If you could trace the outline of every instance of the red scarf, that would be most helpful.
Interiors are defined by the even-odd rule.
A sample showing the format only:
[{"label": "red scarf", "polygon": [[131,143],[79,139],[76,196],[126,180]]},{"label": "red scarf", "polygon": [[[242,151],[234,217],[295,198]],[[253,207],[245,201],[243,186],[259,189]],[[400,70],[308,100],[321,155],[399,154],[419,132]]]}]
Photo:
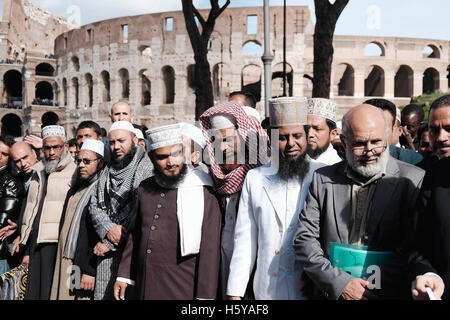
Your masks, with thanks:
[{"label": "red scarf", "polygon": [[[268,157],[270,154],[270,143],[268,135],[256,120],[248,116],[240,105],[234,102],[225,102],[212,107],[203,113],[200,117],[201,128],[206,141],[211,164],[211,168],[215,182],[217,193],[224,195],[230,195],[240,191],[246,175],[249,170],[260,166],[266,163],[261,163],[261,156],[258,151],[258,147],[261,142],[267,144]],[[253,154],[257,154],[257,164],[250,164],[246,163],[238,167],[229,173],[225,173],[222,167],[215,162],[214,149],[211,142],[211,138],[208,134],[208,130],[211,130],[211,125],[210,118],[217,114],[226,114],[232,116],[236,121],[238,133],[239,133],[246,145],[246,153]],[[256,132],[258,139],[258,144],[250,143],[248,137],[249,132]]]}]

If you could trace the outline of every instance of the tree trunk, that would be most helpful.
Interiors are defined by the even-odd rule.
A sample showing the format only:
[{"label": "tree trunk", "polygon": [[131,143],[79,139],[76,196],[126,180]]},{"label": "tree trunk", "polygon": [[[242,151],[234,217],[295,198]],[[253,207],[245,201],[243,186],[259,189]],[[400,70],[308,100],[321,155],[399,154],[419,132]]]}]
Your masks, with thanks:
[{"label": "tree trunk", "polygon": [[330,94],[331,70],[334,52],[333,43],[333,37],[337,21],[341,13],[347,4],[349,0],[336,0],[332,6],[328,0],[315,0],[315,7],[316,21],[314,37],[314,72],[312,97],[316,97],[329,98]]}]

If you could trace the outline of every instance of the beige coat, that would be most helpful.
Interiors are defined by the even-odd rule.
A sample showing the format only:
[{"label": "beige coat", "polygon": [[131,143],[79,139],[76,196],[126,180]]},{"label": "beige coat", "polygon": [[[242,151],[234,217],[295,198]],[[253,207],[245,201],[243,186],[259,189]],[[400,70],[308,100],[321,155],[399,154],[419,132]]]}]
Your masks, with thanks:
[{"label": "beige coat", "polygon": [[[59,224],[67,192],[75,181],[76,175],[76,166],[69,153],[66,150],[57,169],[48,176],[47,193],[44,202],[38,232],[37,243],[58,243]],[[43,183],[46,178],[44,166],[42,162],[38,162],[33,168],[35,172],[30,183],[27,199],[27,203],[24,212],[21,228],[21,244],[26,244],[29,238],[34,220],[37,214],[40,200],[42,193],[42,187]]]}]

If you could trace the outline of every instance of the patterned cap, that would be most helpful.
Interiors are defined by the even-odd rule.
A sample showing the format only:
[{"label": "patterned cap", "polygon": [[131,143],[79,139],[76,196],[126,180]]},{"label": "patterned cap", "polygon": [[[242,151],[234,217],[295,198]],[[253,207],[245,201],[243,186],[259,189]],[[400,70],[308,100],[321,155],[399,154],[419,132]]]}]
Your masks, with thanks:
[{"label": "patterned cap", "polygon": [[65,131],[64,127],[56,125],[51,125],[44,127],[42,130],[42,138],[45,139],[48,137],[53,136],[60,136],[65,143],[66,139]]},{"label": "patterned cap", "polygon": [[180,144],[182,143],[181,130],[181,124],[173,124],[171,125],[163,126],[155,128],[150,129],[146,131],[146,134],[150,144],[150,150],[154,150],[160,148],[173,145]]},{"label": "patterned cap", "polygon": [[307,114],[309,115],[313,115],[323,117],[328,119],[334,122],[336,122],[336,116],[338,107],[337,104],[328,99],[322,98],[310,98],[312,99],[308,99],[308,103]]},{"label": "patterned cap", "polygon": [[269,102],[270,126],[273,127],[294,126],[297,125],[306,125],[307,123],[306,114],[307,116],[307,98],[303,97],[282,97],[280,98],[270,99]]}]

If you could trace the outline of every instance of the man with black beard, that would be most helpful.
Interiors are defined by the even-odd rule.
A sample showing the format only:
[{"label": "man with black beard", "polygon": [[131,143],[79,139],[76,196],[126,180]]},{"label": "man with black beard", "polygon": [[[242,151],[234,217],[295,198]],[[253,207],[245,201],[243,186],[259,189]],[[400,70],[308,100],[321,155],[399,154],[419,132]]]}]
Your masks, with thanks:
[{"label": "man with black beard", "polygon": [[150,160],[146,155],[142,147],[138,145],[138,139],[135,134],[133,125],[127,121],[115,121],[110,128],[108,136],[111,154],[111,161],[101,174],[95,191],[91,198],[89,211],[96,231],[102,243],[96,246],[94,253],[99,257],[98,261],[94,296],[94,300],[104,300],[113,299],[113,286],[119,264],[124,242],[124,235],[132,216],[136,199],[136,192],[139,185],[144,179],[152,176],[153,166]]},{"label": "man with black beard", "polygon": [[[407,235],[412,231],[409,222],[424,174],[423,170],[389,156],[389,124],[383,111],[371,105],[363,104],[350,109],[342,120],[342,133],[341,138],[346,151],[346,160],[331,166],[320,168],[314,173],[305,207],[301,213],[294,240],[294,247],[297,261],[302,264],[305,276],[311,280],[311,296],[316,299],[345,300],[364,300],[380,298],[389,299],[406,299],[410,297],[410,286],[406,277],[406,267],[401,250]],[[358,261],[366,261],[365,257],[381,256],[379,252],[389,252],[390,256],[383,262],[377,261],[359,266]],[[332,259],[331,242],[338,246],[342,252],[347,252],[347,258]],[[360,259],[353,259],[356,251],[348,251],[348,246],[339,244],[359,245]],[[375,272],[374,278],[370,277]]]},{"label": "man with black beard", "polygon": [[[268,165],[250,170],[245,179],[240,200],[234,236],[234,249],[231,261],[227,289],[227,295],[234,300],[241,299],[244,295],[250,274],[256,261],[256,271],[253,283],[255,299],[296,300],[302,299],[300,276],[302,268],[296,263],[292,246],[292,242],[298,219],[298,213],[302,210],[314,169],[320,164],[310,163],[310,159],[306,152],[307,147],[306,112],[306,104],[300,101],[293,103],[291,97],[286,100],[279,98],[276,103],[270,100],[270,121],[272,136],[275,129],[279,131],[279,138],[278,142],[279,152],[272,151],[279,159],[279,165],[277,173],[269,171],[276,161],[272,158],[272,166]],[[297,115],[293,117],[288,115]]]},{"label": "man with black beard", "polygon": [[50,296],[50,291],[53,274],[57,246],[58,242],[59,224],[66,194],[76,180],[76,166],[70,154],[65,150],[64,145],[66,140],[64,127],[52,125],[42,128],[44,159],[33,167],[35,169],[28,190],[27,202],[21,223],[20,244],[26,246],[22,264],[29,264],[29,269],[27,287],[25,299],[36,300],[48,300]]},{"label": "man with black beard", "polygon": [[125,292],[128,285],[135,285],[135,295],[126,298],[149,300],[169,300],[216,299],[219,276],[221,213],[218,201],[215,194],[211,177],[201,170],[188,167],[185,163],[180,123],[148,130],[147,135],[150,142],[150,158],[154,165],[154,176],[143,181],[138,189],[136,211],[130,224],[128,237],[122,257],[114,290],[116,300],[125,299]]},{"label": "man with black beard", "polygon": [[[79,300],[92,298],[95,281],[95,274],[96,260],[93,254],[94,244],[89,249],[89,242],[99,242],[88,215],[90,199],[95,190],[97,180],[104,163],[104,145],[100,140],[85,139],[75,159],[77,166],[77,181],[67,194],[60,223],[59,239],[50,300]],[[88,262],[81,265],[76,259]],[[80,246],[85,249],[77,250]]]},{"label": "man with black beard", "polygon": [[308,144],[308,148],[307,152],[313,162],[322,163],[323,166],[332,165],[341,161],[341,159],[331,143],[337,134],[336,117],[338,105],[328,99],[322,98],[312,98],[308,99],[307,120],[307,124],[309,128],[307,140]]}]

